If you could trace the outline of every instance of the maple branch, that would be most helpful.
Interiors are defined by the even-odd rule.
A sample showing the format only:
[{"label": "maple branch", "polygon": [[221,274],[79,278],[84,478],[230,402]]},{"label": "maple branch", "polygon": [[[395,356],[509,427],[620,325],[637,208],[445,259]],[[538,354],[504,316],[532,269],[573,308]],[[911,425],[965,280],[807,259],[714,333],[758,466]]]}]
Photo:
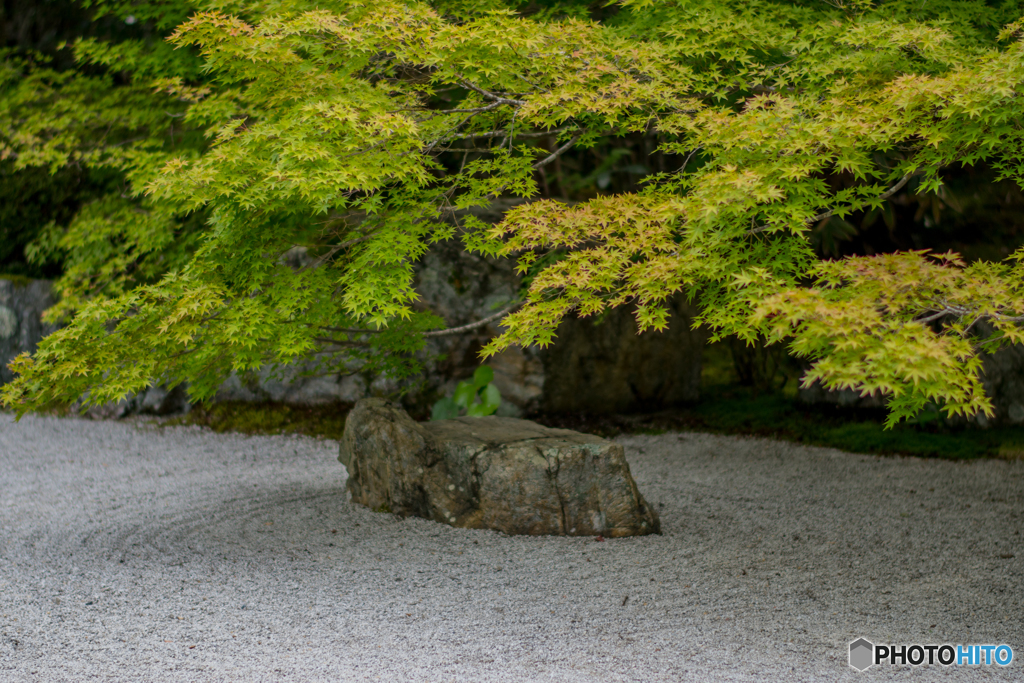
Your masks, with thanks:
[{"label": "maple branch", "polygon": [[[496,313],[477,321],[460,326],[425,332],[422,337],[438,337],[455,335],[475,330],[499,319],[522,305],[523,301],[516,301]],[[334,332],[353,335],[358,334],[382,334],[385,330],[345,328],[326,326],[321,326],[317,329]],[[364,345],[364,342],[344,342],[324,337],[318,337],[316,341],[328,341],[339,344]]]},{"label": "maple branch", "polygon": [[916,321],[925,324],[932,322],[953,312],[948,309],[944,308],[931,315],[924,318],[917,319]]},{"label": "maple branch", "polygon": [[680,176],[684,175],[689,162],[696,153],[702,149],[702,146],[698,145],[689,153],[684,162],[681,168],[678,172]]},{"label": "maple branch", "polygon": [[520,74],[516,74],[518,78],[522,80],[532,87],[544,93],[550,93],[550,90],[538,85],[533,83]]},{"label": "maple branch", "polygon": [[916,319],[916,322],[927,324],[948,315],[951,315],[962,318],[972,315],[978,316],[975,322],[969,327],[973,327],[976,322],[982,318],[989,318],[1003,322],[1008,322],[1017,323],[1024,322],[1024,316],[1010,316],[998,313],[994,313],[986,315],[980,315],[976,309],[961,305],[956,305],[945,303],[941,309],[923,318]]},{"label": "maple branch", "polygon": [[459,334],[477,329],[503,317],[517,308],[524,302],[517,301],[498,312],[492,315],[478,321],[457,327],[434,331],[427,332],[422,335],[425,337],[438,337]]},{"label": "maple branch", "polygon": [[[576,134],[567,142],[544,159],[532,165],[532,170],[538,170],[560,157],[566,151],[580,138],[582,134]],[[507,186],[506,184],[482,198],[491,200],[496,199],[499,195]],[[454,213],[454,209],[449,207],[439,207],[439,211],[450,213]],[[447,200],[449,198],[456,188],[452,186],[445,195]]]},{"label": "maple branch", "polygon": [[499,102],[495,102],[490,105],[476,108],[453,109],[445,110],[437,110],[434,114],[470,113],[480,113],[490,111],[499,107],[505,103]]},{"label": "maple branch", "polygon": [[[450,128],[449,130],[457,131],[473,119],[477,115],[477,111],[465,117],[464,119]],[[425,148],[423,152],[424,154],[428,154],[438,145],[442,143],[456,138],[446,138],[442,137],[437,139]]]},{"label": "maple branch", "polygon": [[1001,314],[993,314],[987,317],[1004,322],[1016,322],[1014,323],[1024,322],[1024,316],[1008,316]]},{"label": "maple branch", "polygon": [[384,138],[383,140],[345,155],[339,156],[337,160],[341,160],[364,154],[385,145],[389,140]]},{"label": "maple branch", "polygon": [[[915,173],[911,173],[906,175],[891,188],[883,194],[879,196],[879,200],[884,200],[888,199],[905,186],[906,184]],[[826,219],[835,214],[836,209],[834,209],[815,216],[811,218],[808,222],[811,223]]]},{"label": "maple branch", "polygon": [[[565,126],[548,131],[519,133],[514,133],[510,136],[508,130],[503,129],[485,133],[462,135],[455,135],[437,139],[424,148],[423,153],[427,154],[435,150],[441,143],[459,140],[492,139],[498,137],[516,139],[542,138],[568,131],[577,128],[573,126]],[[438,151],[460,151],[487,152],[490,148],[471,148],[441,147]],[[470,120],[474,114],[452,128],[459,128]],[[546,164],[551,162],[546,159],[542,165]],[[535,169],[540,167],[535,165]]]},{"label": "maple branch", "polygon": [[[884,200],[888,199],[905,186],[908,181],[917,173],[915,172],[906,175],[902,178],[891,188],[879,196],[879,200]],[[839,209],[833,209],[812,217],[805,222],[805,225],[824,220],[834,215]],[[748,237],[765,231],[771,227],[770,224],[766,224],[750,229],[746,234]]]}]

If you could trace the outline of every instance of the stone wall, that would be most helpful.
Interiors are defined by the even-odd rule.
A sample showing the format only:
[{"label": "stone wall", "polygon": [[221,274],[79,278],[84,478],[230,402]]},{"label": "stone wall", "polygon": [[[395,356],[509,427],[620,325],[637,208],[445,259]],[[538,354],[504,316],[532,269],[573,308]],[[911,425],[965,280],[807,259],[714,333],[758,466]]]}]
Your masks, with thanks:
[{"label": "stone wall", "polygon": [[41,320],[42,313],[54,303],[50,282],[42,280],[31,280],[0,277],[0,385],[13,380],[13,374],[6,365],[15,357],[25,351],[34,352],[41,338],[56,329],[52,326],[46,325]]}]

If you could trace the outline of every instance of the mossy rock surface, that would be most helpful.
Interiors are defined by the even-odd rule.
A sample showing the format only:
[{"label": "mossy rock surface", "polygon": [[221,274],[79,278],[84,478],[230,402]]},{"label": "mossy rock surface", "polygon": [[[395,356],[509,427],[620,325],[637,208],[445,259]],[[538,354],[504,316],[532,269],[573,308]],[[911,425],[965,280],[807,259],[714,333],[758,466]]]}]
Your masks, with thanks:
[{"label": "mossy rock surface", "polygon": [[229,432],[251,434],[301,434],[341,440],[344,430],[345,418],[351,408],[351,404],[339,403],[311,406],[296,406],[275,402],[225,401],[211,404],[194,406],[188,414],[165,421],[167,425],[189,424],[208,427],[217,432]]}]

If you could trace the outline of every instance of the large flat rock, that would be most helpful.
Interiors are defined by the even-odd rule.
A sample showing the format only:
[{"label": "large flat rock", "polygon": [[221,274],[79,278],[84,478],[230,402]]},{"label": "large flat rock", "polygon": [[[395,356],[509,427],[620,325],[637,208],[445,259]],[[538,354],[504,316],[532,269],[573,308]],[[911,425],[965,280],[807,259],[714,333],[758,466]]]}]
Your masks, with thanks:
[{"label": "large flat rock", "polygon": [[360,401],[348,416],[339,459],[348,468],[348,489],[356,503],[405,516],[418,516],[459,527],[495,529],[509,534],[597,536],[618,537],[659,533],[659,517],[639,493],[620,445],[591,435],[544,427],[530,421],[506,417],[462,418],[419,424],[397,405],[373,398]]}]

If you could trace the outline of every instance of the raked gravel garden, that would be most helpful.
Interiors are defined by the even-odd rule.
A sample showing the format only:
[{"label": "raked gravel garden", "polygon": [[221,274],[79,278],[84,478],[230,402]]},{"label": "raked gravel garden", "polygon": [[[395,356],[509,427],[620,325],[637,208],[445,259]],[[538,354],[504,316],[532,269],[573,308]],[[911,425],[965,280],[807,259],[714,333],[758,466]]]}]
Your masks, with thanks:
[{"label": "raked gravel garden", "polygon": [[[993,459],[962,461],[859,455],[765,439],[685,433],[619,437],[641,492],[659,512],[663,535],[616,539],[508,536],[371,511],[348,502],[337,441],[300,436],[248,436],[146,423],[0,414],[0,681],[580,681],[735,681],[1024,680],[1024,461]],[[1006,643],[1017,654],[1010,666],[878,666],[860,674],[847,664],[848,643],[862,636],[876,643]]]}]

